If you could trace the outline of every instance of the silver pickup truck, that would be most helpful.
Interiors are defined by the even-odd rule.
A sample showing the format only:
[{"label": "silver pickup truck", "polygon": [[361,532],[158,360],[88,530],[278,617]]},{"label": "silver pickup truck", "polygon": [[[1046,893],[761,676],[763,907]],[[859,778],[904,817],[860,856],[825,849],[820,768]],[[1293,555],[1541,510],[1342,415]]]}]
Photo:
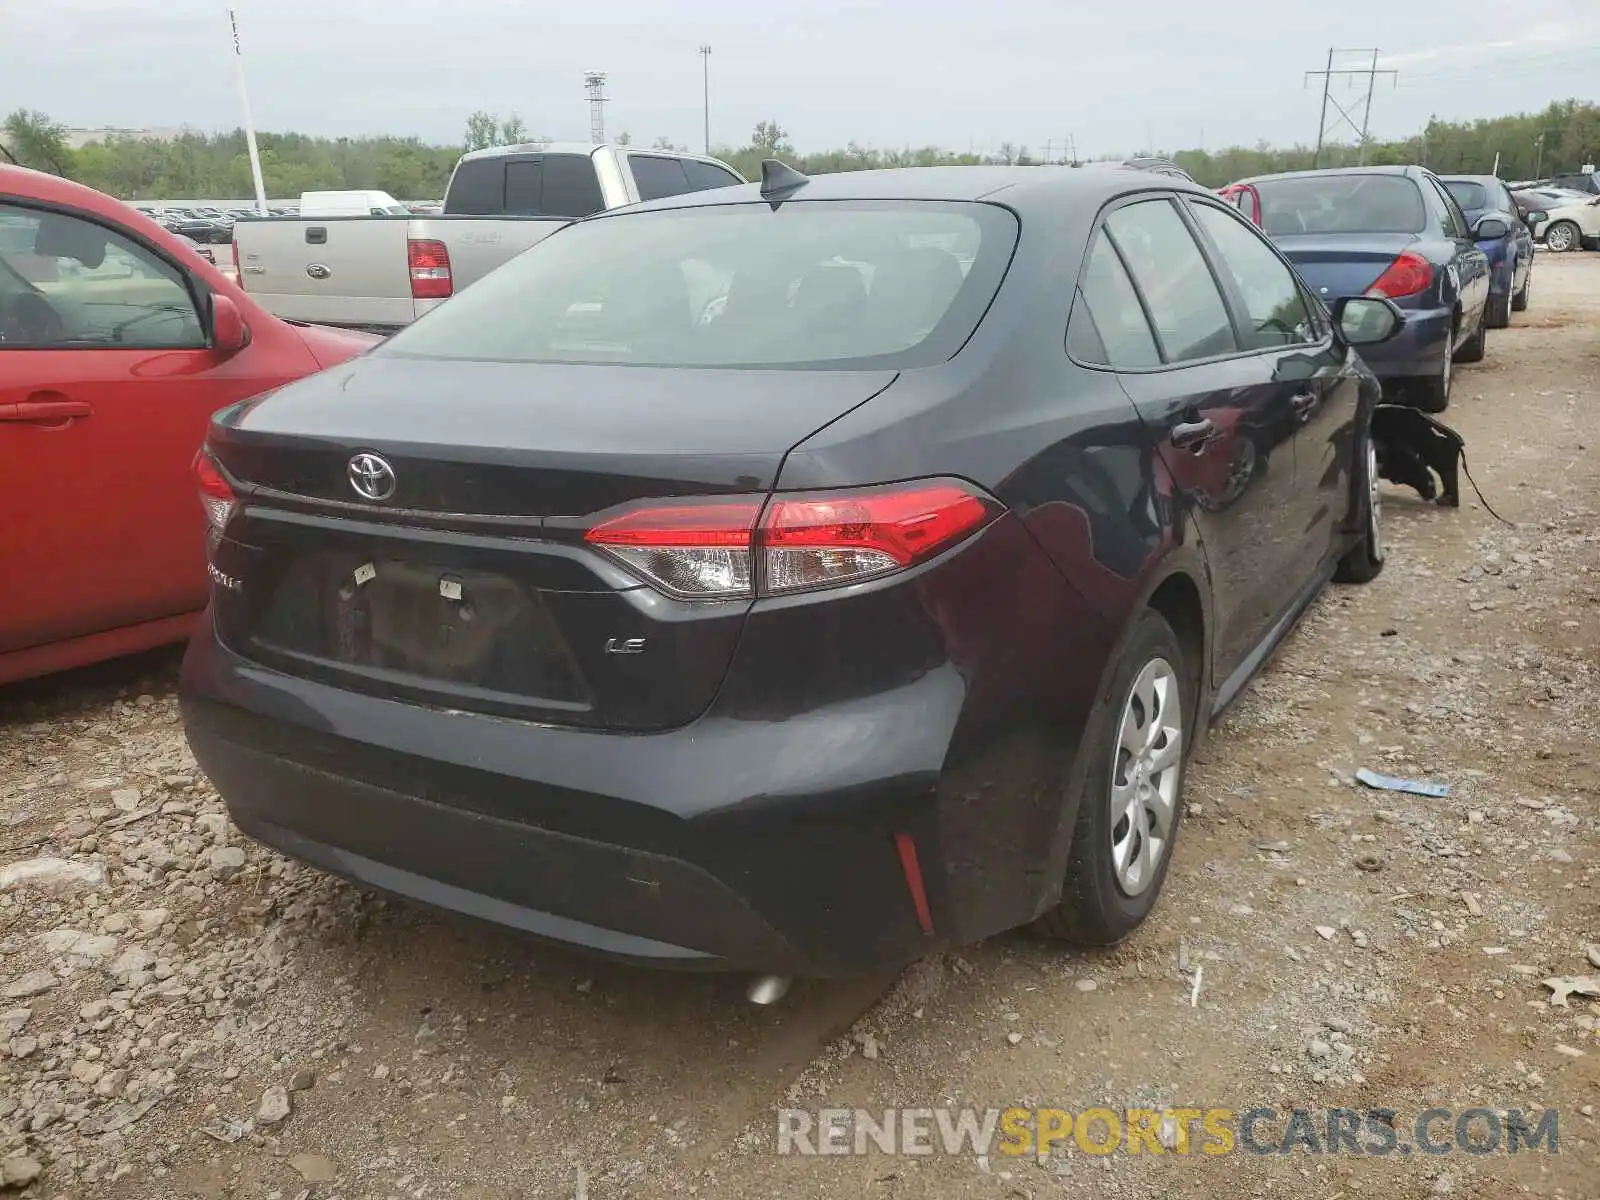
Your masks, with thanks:
[{"label": "silver pickup truck", "polygon": [[492,148],[464,155],[451,175],[441,215],[239,219],[234,228],[234,251],[241,285],[270,312],[289,320],[381,330],[400,328],[573,219],[646,200],[745,183],[735,170],[716,160],[682,153],[611,145],[536,143]]}]

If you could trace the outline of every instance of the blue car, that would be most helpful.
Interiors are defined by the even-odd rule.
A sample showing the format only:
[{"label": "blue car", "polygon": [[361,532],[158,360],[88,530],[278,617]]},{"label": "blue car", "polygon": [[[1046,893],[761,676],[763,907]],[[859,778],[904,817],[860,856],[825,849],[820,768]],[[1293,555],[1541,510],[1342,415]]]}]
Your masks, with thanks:
[{"label": "blue car", "polygon": [[1484,358],[1490,285],[1489,257],[1476,242],[1508,236],[1512,220],[1488,212],[1473,226],[1437,177],[1421,167],[1387,166],[1332,169],[1254,177],[1227,189],[1239,205],[1246,208],[1328,306],[1345,296],[1385,296],[1408,315],[1404,330],[1390,342],[1364,349],[1362,358],[1385,385],[1385,395],[1430,412],[1442,411],[1449,403],[1454,362],[1473,363]]},{"label": "blue car", "polygon": [[1525,311],[1529,306],[1534,255],[1534,240],[1507,186],[1495,176],[1461,176],[1441,176],[1444,186],[1461,207],[1469,225],[1476,227],[1480,219],[1490,214],[1502,217],[1510,224],[1510,230],[1503,237],[1478,239],[1478,245],[1489,256],[1491,275],[1487,323],[1492,328],[1504,328],[1510,324],[1512,311]]}]

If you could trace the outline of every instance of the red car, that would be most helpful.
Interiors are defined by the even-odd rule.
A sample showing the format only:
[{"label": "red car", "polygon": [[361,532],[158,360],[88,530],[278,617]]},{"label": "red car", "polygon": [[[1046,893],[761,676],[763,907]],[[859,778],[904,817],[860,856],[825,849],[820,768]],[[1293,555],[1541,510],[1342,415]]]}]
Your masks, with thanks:
[{"label": "red car", "polygon": [[378,340],[367,335],[290,324],[267,313],[182,241],[126,205],[89,188],[29,170],[0,166],[0,520],[0,685],[184,639],[207,600],[204,524],[191,466],[213,411],[348,359]]}]

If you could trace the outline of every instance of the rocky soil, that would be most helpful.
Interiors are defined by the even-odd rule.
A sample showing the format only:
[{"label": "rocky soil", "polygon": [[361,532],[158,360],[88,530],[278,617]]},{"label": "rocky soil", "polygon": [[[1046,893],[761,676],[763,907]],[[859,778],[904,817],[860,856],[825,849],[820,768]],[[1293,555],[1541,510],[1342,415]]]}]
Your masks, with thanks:
[{"label": "rocky soil", "polygon": [[[1487,362],[1461,371],[1448,419],[1468,437],[1470,467],[1505,527],[1470,493],[1459,512],[1388,494],[1389,567],[1372,586],[1331,589],[1203,748],[1189,780],[1189,817],[1165,898],[1148,927],[1112,953],[1075,954],[1023,932],[920,963],[899,977],[801,986],[771,1010],[743,1004],[738,980],[660,975],[598,965],[476,925],[383,902],[242,840],[186,750],[173,697],[177,656],[166,653],[0,691],[0,1191],[27,1197],[493,1198],[546,1196],[1235,1197],[1600,1196],[1600,999],[1542,981],[1600,976],[1600,254],[1540,258],[1533,310],[1490,337]],[[1064,1147],[1045,1159],[776,1157],[776,1109],[953,1105],[1279,1107],[1560,1109],[1559,1155],[1095,1157]],[[1367,789],[1353,779],[1358,768],[1449,783],[1444,799]]]}]

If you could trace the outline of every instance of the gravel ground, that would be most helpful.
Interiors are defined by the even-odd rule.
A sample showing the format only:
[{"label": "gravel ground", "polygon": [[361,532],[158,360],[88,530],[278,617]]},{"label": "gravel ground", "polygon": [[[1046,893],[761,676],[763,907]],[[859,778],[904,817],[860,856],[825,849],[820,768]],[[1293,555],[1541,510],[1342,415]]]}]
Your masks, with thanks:
[{"label": "gravel ground", "polygon": [[[1533,310],[1491,337],[1487,362],[1461,371],[1449,420],[1467,436],[1473,472],[1508,528],[1470,496],[1458,512],[1430,507],[1397,490],[1385,498],[1391,562],[1374,585],[1330,590],[1201,751],[1189,781],[1189,818],[1164,900],[1146,928],[1115,951],[1077,955],[1021,932],[920,963],[896,978],[800,985],[774,1009],[744,1005],[739,980],[653,974],[590,963],[480,926],[383,902],[241,840],[186,750],[173,699],[177,655],[167,652],[0,692],[0,1187],[28,1197],[466,1198],[659,1196],[1114,1197],[1600,1196],[1600,1002],[1577,994],[1555,1006],[1545,977],[1600,975],[1600,736],[1600,541],[1596,409],[1600,401],[1600,255],[1540,257]],[[1458,1108],[1560,1110],[1560,1155],[1104,1157],[1060,1147],[1048,1158],[776,1156],[778,1108],[930,1106],[1163,1106],[1230,1107]],[[1364,789],[1352,780],[1359,767],[1450,783],[1447,800]]]}]

